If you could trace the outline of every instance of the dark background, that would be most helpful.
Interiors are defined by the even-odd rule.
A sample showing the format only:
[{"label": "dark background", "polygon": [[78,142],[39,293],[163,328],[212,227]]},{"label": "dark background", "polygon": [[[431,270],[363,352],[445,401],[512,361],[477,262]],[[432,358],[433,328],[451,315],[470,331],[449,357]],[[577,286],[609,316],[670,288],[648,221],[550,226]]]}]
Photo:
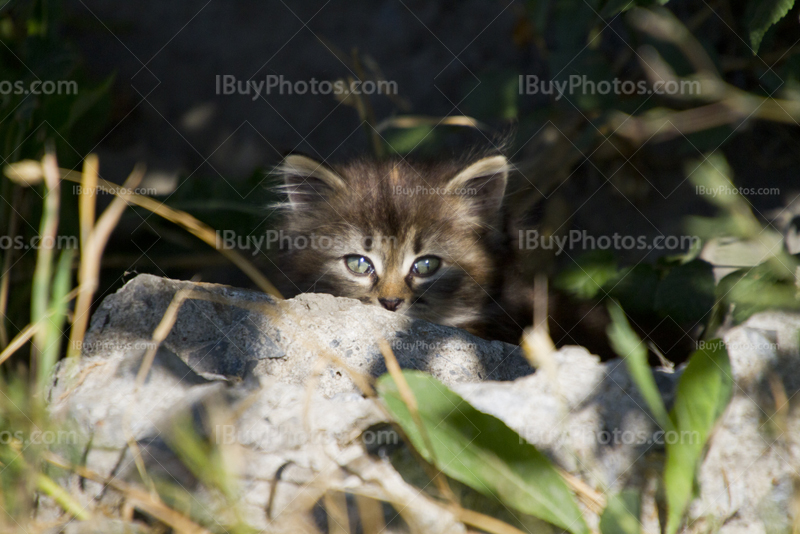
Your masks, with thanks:
[{"label": "dark background", "polygon": [[[751,35],[761,16],[759,2],[675,0],[660,8],[657,2],[603,0],[515,1],[226,1],[124,2],[100,0],[7,2],[0,9],[4,79],[75,79],[81,93],[74,97],[16,96],[3,98],[0,128],[5,163],[42,156],[46,142],[54,143],[61,167],[80,170],[85,154],[99,154],[101,177],[120,184],[138,162],[148,169],[141,187],[161,202],[189,213],[218,230],[258,236],[275,226],[271,169],[287,151],[300,151],[330,163],[379,150],[404,157],[447,157],[499,145],[519,168],[512,200],[534,228],[587,231],[590,235],[679,236],[698,231],[686,223],[689,215],[720,216],[720,224],[705,227],[703,238],[737,236],[711,198],[698,194],[691,170],[712,153],[729,163],[731,185],[749,188],[776,187],[778,193],[741,195],[743,208],[770,232],[791,233],[800,195],[800,56],[797,6],[767,30],[757,50]],[[657,65],[681,79],[698,73],[683,44],[703,55],[729,91],[759,99],[777,98],[786,108],[785,116],[763,120],[757,112],[737,115],[723,109],[705,113],[721,120],[674,133],[633,140],[618,129],[620,112],[641,120],[656,112],[672,118],[689,111],[699,118],[713,99],[642,95],[520,95],[518,75],[562,82],[575,74],[593,80],[648,80],[648,66]],[[253,283],[212,248],[172,224],[144,210],[131,208],[125,213],[106,251],[96,304],[138,272],[252,287]],[[333,95],[217,95],[218,75],[259,82],[274,74],[289,80],[385,79],[397,83],[398,95],[370,95],[360,102],[338,99]],[[557,278],[566,271],[611,273],[627,267],[650,265],[662,281],[672,267],[686,262],[685,250],[645,250],[614,250],[599,258],[585,249],[531,261],[530,272],[540,269]],[[5,234],[12,212],[25,221],[16,232],[36,234],[42,194],[3,182],[0,221]],[[18,292],[9,299],[9,332],[18,331],[24,323],[35,255],[27,250],[12,256],[10,276]],[[294,293],[292,286],[275,265],[274,251],[242,250],[286,295]],[[666,39],[636,25],[636,5],[673,23]],[[65,187],[60,232],[77,235],[76,197]],[[480,122],[482,129],[428,125],[449,116],[470,116]],[[411,127],[375,128],[391,118],[411,118]],[[686,298],[697,293],[690,283]]]}]

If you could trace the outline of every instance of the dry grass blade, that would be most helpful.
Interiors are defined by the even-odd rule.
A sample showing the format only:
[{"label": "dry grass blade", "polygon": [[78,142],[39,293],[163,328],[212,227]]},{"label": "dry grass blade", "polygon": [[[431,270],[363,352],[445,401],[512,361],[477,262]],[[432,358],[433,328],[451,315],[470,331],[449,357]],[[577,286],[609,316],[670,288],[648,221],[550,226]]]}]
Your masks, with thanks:
[{"label": "dry grass blade", "polygon": [[400,366],[389,344],[386,340],[382,339],[379,342],[379,347],[381,352],[384,357],[387,369],[397,386],[401,397],[408,409],[418,428],[435,463],[435,453],[432,444],[421,417],[416,399],[403,374]]},{"label": "dry grass blade", "polygon": [[391,128],[407,129],[422,126],[459,126],[473,128],[484,131],[491,131],[492,128],[471,117],[463,116],[433,117],[408,115],[404,116],[391,117],[380,122],[375,129],[379,133]]},{"label": "dry grass blade", "polygon": [[[97,181],[97,158],[87,158],[84,169],[80,202],[80,218],[81,228],[80,232],[82,249],[79,271],[79,292],[74,314],[67,357],[77,357],[80,353],[89,318],[92,299],[99,284],[99,279],[102,255],[109,238],[127,205],[124,199],[118,196],[114,198],[95,225],[94,219],[95,211],[95,193]],[[131,173],[122,188],[135,189],[144,177],[144,168],[138,167]]]},{"label": "dry grass blade", "polygon": [[[203,295],[188,288],[177,291],[153,333],[152,338],[139,369],[135,383],[135,389],[136,393],[143,385],[151,367],[158,349],[171,330],[177,318],[177,314],[183,302],[194,294]],[[142,479],[149,488],[152,495],[156,495],[154,483],[147,473],[140,449],[131,430],[130,419],[130,411],[135,404],[131,403],[128,410],[123,413],[123,429],[126,435],[126,441],[131,451],[137,469]]]},{"label": "dry grass blade", "polygon": [[89,154],[84,161],[83,177],[79,202],[80,234],[80,241],[82,250],[88,247],[90,235],[95,222],[96,200],[96,190],[99,167],[98,157],[94,154]]},{"label": "dry grass blade", "polygon": [[149,345],[137,375],[135,384],[137,390],[142,386],[151,367],[158,349],[170,332],[177,318],[178,311],[185,300],[189,298],[197,298],[201,299],[207,295],[189,288],[184,288],[176,292],[162,318],[154,331]]},{"label": "dry grass blade", "polygon": [[800,534],[800,481],[796,476],[793,482],[794,482],[794,487],[792,499],[793,520],[792,525],[792,534]]},{"label": "dry grass blade", "polygon": [[579,478],[560,468],[556,468],[558,472],[578,498],[589,509],[598,515],[602,513],[606,506],[606,500],[604,496],[589,486]]},{"label": "dry grass blade", "polygon": [[654,11],[643,9],[631,11],[630,20],[636,28],[652,37],[676,45],[697,72],[692,76],[679,79],[652,47],[643,47],[639,56],[644,71],[652,81],[667,81],[682,84],[685,80],[698,85],[698,92],[690,91],[689,95],[673,94],[671,98],[694,99],[702,98],[710,103],[706,105],[678,111],[658,107],[638,117],[615,111],[609,123],[617,134],[638,145],[651,141],[662,141],[692,133],[753,119],[762,119],[794,125],[800,120],[800,101],[788,99],[763,98],[744,91],[722,79],[714,63],[703,46],[678,19],[665,10]]},{"label": "dry grass blade", "polygon": [[[453,503],[457,503],[455,495],[440,470],[436,467],[438,464],[432,442],[419,412],[417,403],[412,391],[403,375],[399,364],[388,342],[384,339],[379,339],[378,344],[385,361],[387,369],[397,386],[399,392],[411,415],[430,454],[435,473],[431,473],[434,482],[445,497]],[[428,468],[428,463],[423,460],[423,464]]]},{"label": "dry grass blade", "polygon": [[307,379],[305,400],[303,410],[303,419],[306,431],[310,432],[312,427],[310,415],[314,397],[313,395],[317,388],[320,377],[329,364],[342,369],[346,372],[359,390],[367,397],[373,398],[377,395],[373,386],[374,378],[363,374],[347,365],[344,361],[323,347],[318,343],[305,340],[303,344],[306,348],[309,348],[318,355],[319,359],[315,364],[312,370],[311,376]]},{"label": "dry grass blade", "polygon": [[[126,202],[143,208],[183,228],[217,250],[247,275],[262,291],[282,300],[282,295],[256,267],[243,256],[234,250],[228,249],[218,246],[217,235],[213,229],[187,213],[169,207],[147,196],[131,193],[108,181],[99,179],[98,188],[109,193],[122,197]],[[61,168],[62,177],[67,180],[75,182],[81,182],[76,172]]]},{"label": "dry grass blade", "polygon": [[[359,93],[355,94],[357,104],[356,107],[360,118],[365,126],[366,132],[372,144],[374,155],[379,159],[385,157],[385,148],[382,139],[374,126],[376,122],[375,114],[369,98]],[[368,79],[363,69],[357,49],[353,49],[352,55],[354,70],[361,81]]]},{"label": "dry grass blade", "polygon": [[24,345],[28,341],[35,335],[38,329],[38,323],[32,323],[23,328],[11,342],[0,354],[0,364],[1,364]]},{"label": "dry grass blade", "polygon": [[26,187],[36,185],[42,182],[44,176],[41,162],[33,160],[25,160],[4,166],[4,174],[12,181],[18,184]]},{"label": "dry grass blade", "polygon": [[[30,340],[34,336],[37,329],[39,328],[38,323],[32,323],[27,325],[26,325],[0,354],[0,364],[1,364],[17,351],[24,346],[26,342]],[[78,292],[78,288],[74,288],[66,297],[64,301],[68,302],[77,296]]]},{"label": "dry grass blade", "polygon": [[[234,306],[270,316],[275,318],[278,312],[270,306],[262,303],[255,303],[231,299],[224,296],[197,290],[191,287],[185,287],[176,292],[160,321],[153,333],[150,344],[138,372],[136,382],[137,388],[143,384],[151,366],[156,353],[161,344],[169,334],[177,319],[177,315],[183,302],[188,299],[203,300],[225,305]],[[363,374],[357,383],[363,383]],[[342,363],[338,359],[336,363]],[[368,389],[372,388],[367,384]]]},{"label": "dry grass blade", "polygon": [[524,331],[521,343],[524,355],[531,365],[538,369],[542,369],[554,384],[558,383],[556,379],[558,367],[553,355],[556,350],[555,346],[549,334],[548,317],[548,284],[545,275],[537,275],[534,284],[534,293],[533,326]]},{"label": "dry grass blade", "polygon": [[470,510],[459,507],[454,510],[454,514],[458,520],[467,525],[475,527],[492,534],[526,534],[526,533],[501,520]]},{"label": "dry grass blade", "polygon": [[211,532],[191,520],[184,515],[168,507],[155,496],[116,479],[109,479],[90,469],[80,466],[73,465],[54,454],[49,452],[44,454],[44,459],[50,464],[73,472],[86,479],[111,487],[122,494],[129,505],[153,517],[169,526],[179,533],[192,534],[211,534]]},{"label": "dry grass blade", "polygon": [[346,497],[345,493],[334,491],[327,491],[323,497],[328,520],[328,530],[329,534],[350,534],[350,529]]},{"label": "dry grass blade", "polygon": [[771,419],[777,430],[779,436],[785,436],[790,430],[788,426],[790,412],[789,414],[790,404],[786,391],[781,378],[773,372],[768,375],[768,381],[771,393],[775,404],[775,408]]},{"label": "dry grass blade", "polygon": [[[35,335],[40,323],[31,323],[21,330],[0,354],[0,365],[9,358],[9,357],[20,349]],[[65,301],[68,302],[73,299],[78,295],[78,288],[75,288],[67,294]],[[49,318],[46,314],[45,319]]]},{"label": "dry grass blade", "polygon": [[384,532],[386,528],[383,511],[383,507],[379,501],[372,498],[361,495],[354,495],[356,501],[361,522],[362,530],[363,534],[378,534]]},{"label": "dry grass blade", "polygon": [[709,73],[718,78],[719,74],[715,64],[707,54],[704,47],[695,39],[685,25],[667,10],[633,9],[630,14],[629,19],[634,26],[641,31],[647,33],[654,38],[671,43],[681,50],[696,71]]}]

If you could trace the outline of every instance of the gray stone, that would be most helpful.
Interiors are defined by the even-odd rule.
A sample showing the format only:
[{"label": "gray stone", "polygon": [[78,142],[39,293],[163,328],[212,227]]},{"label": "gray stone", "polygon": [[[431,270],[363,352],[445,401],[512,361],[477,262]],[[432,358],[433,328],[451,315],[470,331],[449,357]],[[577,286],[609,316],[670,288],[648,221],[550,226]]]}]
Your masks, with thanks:
[{"label": "gray stone", "polygon": [[[431,372],[480,410],[497,416],[603,499],[628,487],[643,490],[644,532],[658,532],[657,479],[663,469],[664,439],[620,360],[603,363],[580,347],[565,347],[552,355],[552,365],[532,375],[516,347],[482,340],[458,330],[411,320],[352,300],[310,294],[279,302],[259,293],[218,286],[173,281],[141,275],[104,301],[92,320],[82,360],[59,365],[50,394],[52,417],[78,427],[88,468],[130,483],[141,481],[128,442],[136,440],[146,473],[155,480],[175,480],[188,492],[208,520],[227,521],[236,513],[249,525],[272,532],[302,532],[298,522],[328,490],[365,495],[390,503],[403,520],[390,525],[389,532],[466,532],[453,513],[410,484],[371,442],[391,441],[393,434],[379,429],[389,420],[380,403],[362,393],[342,365],[370,377],[385,371],[375,340],[388,339],[403,366]],[[700,491],[690,506],[688,532],[772,532],[789,527],[800,451],[800,412],[789,403],[800,389],[799,315],[767,311],[724,333],[735,383],[734,396],[713,435],[698,476]],[[187,423],[200,436],[214,440],[235,483],[236,512],[221,505],[174,450],[187,437],[178,430]],[[146,381],[137,389],[134,382],[153,331],[176,290],[187,287],[228,302],[197,300],[185,302],[174,327],[158,352]],[[95,483],[81,483],[73,476],[60,481],[84,504],[118,505],[119,496]],[[656,383],[669,406],[681,369],[674,373],[655,370]],[[581,502],[589,525],[596,529],[599,517]]]},{"label": "gray stone", "polygon": [[150,341],[152,334],[176,292],[182,288],[193,288],[199,292],[227,299],[250,309],[203,300],[190,299],[183,303],[174,326],[162,346],[177,354],[194,372],[204,376],[224,376],[230,379],[244,379],[248,370],[255,376],[270,376],[287,383],[306,384],[313,373],[319,373],[319,386],[325,395],[358,390],[352,380],[333,366],[324,364],[332,358],[345,362],[351,369],[368,376],[377,377],[386,371],[377,343],[380,338],[389,342],[402,367],[427,371],[447,384],[480,379],[509,380],[533,372],[518,347],[498,342],[488,342],[457,329],[411,319],[375,306],[364,306],[359,301],[320,294],[305,294],[289,300],[277,301],[262,293],[216,285],[174,281],[149,275],[139,275],[115,294],[106,298],[92,319],[85,343],[84,356],[91,357],[99,351],[103,358],[119,353],[129,347],[143,349]]}]

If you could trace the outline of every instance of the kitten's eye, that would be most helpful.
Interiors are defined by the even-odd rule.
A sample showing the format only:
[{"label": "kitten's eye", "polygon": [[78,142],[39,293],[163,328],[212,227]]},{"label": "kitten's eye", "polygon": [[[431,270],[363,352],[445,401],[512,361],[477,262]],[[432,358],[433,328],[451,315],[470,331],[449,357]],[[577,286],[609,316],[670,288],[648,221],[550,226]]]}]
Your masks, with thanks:
[{"label": "kitten's eye", "polygon": [[349,270],[356,274],[363,275],[371,274],[375,269],[369,259],[363,256],[355,255],[345,256],[345,263]]},{"label": "kitten's eye", "polygon": [[434,256],[427,256],[419,259],[414,263],[411,270],[412,274],[424,277],[434,274],[440,268],[440,259]]}]

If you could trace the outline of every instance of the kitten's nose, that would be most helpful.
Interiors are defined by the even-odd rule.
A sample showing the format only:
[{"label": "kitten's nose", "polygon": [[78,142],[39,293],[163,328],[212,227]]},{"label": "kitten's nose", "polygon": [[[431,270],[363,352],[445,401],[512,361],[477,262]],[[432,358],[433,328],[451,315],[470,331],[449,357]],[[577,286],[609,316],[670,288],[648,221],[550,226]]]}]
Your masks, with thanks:
[{"label": "kitten's nose", "polygon": [[397,298],[378,298],[378,300],[382,306],[388,310],[392,311],[396,311],[399,306],[403,301],[403,299]]}]

